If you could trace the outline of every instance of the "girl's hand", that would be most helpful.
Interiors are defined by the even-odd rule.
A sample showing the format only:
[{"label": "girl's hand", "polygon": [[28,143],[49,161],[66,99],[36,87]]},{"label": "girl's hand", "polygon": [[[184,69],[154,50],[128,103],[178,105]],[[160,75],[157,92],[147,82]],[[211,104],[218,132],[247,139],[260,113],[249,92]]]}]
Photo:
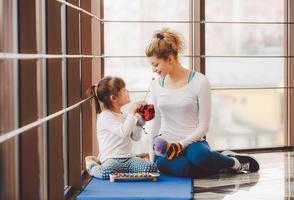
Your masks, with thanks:
[{"label": "girl's hand", "polygon": [[132,107],[130,112],[133,114],[137,113],[137,112],[142,106],[146,105],[146,102],[142,101],[140,101],[135,103],[134,103]]},{"label": "girl's hand", "polygon": [[145,120],[143,118],[139,113],[135,113],[135,114],[138,118],[137,124],[135,125],[140,126],[141,126],[141,127],[145,125]]}]

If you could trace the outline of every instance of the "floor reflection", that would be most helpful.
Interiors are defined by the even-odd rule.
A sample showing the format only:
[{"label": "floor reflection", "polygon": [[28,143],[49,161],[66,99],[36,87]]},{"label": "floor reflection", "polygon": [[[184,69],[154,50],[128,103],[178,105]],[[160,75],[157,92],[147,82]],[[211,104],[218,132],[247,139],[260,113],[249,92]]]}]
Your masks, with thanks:
[{"label": "floor reflection", "polygon": [[221,174],[201,179],[194,179],[193,188],[195,199],[244,199],[252,200],[263,199],[271,199],[275,200],[282,199],[294,199],[294,152],[279,152],[277,153],[272,153],[254,154],[253,156],[259,161],[261,169],[258,173],[229,174]]}]

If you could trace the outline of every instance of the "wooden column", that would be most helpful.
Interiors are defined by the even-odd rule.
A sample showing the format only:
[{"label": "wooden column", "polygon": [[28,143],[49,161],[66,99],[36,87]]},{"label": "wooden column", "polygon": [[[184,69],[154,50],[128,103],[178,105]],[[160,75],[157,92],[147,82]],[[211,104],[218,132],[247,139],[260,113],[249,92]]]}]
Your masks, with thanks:
[{"label": "wooden column", "polygon": [[[20,160],[20,199],[39,199],[39,169],[38,146],[38,129],[34,128],[20,135],[20,144],[19,148]],[[19,112],[19,124],[22,126],[33,122],[38,119],[37,100],[37,77],[36,60],[19,60]],[[36,54],[36,29],[35,0],[18,0],[19,22],[19,52],[21,53]]]},{"label": "wooden column", "polygon": [[[103,24],[99,23],[97,20],[93,20],[92,23],[92,53],[95,55],[102,55],[103,53],[104,46],[103,45],[103,29]],[[103,59],[97,58],[92,60],[92,84],[96,83],[103,77],[104,73],[104,63]],[[98,150],[98,145],[96,133],[96,119],[97,117],[95,109],[92,108],[92,135],[93,141],[92,139],[92,144],[93,150],[92,148],[93,155],[98,155],[99,149]],[[101,18],[103,18],[103,0],[92,0],[92,3],[91,7],[92,13]]]},{"label": "wooden column", "polygon": [[[80,107],[68,112],[68,151],[69,167],[68,171],[69,181],[69,185],[75,190],[79,190],[81,186],[81,146],[80,144],[81,138]],[[81,59],[71,58],[67,60],[68,89],[68,106],[78,103],[81,99],[80,61]],[[67,54],[73,54],[75,55],[80,54],[80,49],[79,42],[80,38],[79,19],[79,12],[71,8],[67,8],[67,50],[68,50]],[[68,2],[77,6],[79,6],[79,0],[69,0]]]},{"label": "wooden column", "polygon": [[[290,144],[294,149],[294,89],[292,88],[290,90],[290,103],[289,101],[290,110],[289,108],[290,114],[290,121],[289,119],[290,127]],[[290,34],[289,38],[290,50],[289,55],[294,56],[294,26],[292,23],[290,26]],[[294,68],[293,70],[294,64],[294,59],[292,58],[290,58],[289,66],[289,70],[290,86],[291,87],[294,87]],[[290,10],[290,22],[294,22],[294,2],[292,1],[289,2]]]},{"label": "wooden column", "polygon": [[[14,61],[10,60],[0,60],[0,89],[1,93],[0,98],[0,135],[10,131],[17,128],[16,126],[17,124],[16,120],[17,116],[17,106],[15,106],[16,101],[17,97],[15,94],[17,87],[17,79],[15,75],[17,69],[16,69]],[[0,191],[0,199],[4,199],[11,200],[19,198],[18,183],[18,169],[17,156],[18,154],[16,150],[17,136],[5,142],[0,144]],[[16,50],[14,46],[17,42],[13,36],[16,31],[14,28],[14,15],[17,11],[14,7],[15,1],[9,0],[5,0],[0,2],[0,31],[0,51],[5,52],[15,52]]]},{"label": "wooden column", "polygon": [[[49,121],[47,128],[48,135],[47,139],[48,143],[48,198],[49,199],[55,200],[64,198],[64,177],[63,154],[63,122],[62,115]],[[48,87],[47,96],[47,109],[49,115],[63,109],[62,98],[62,70],[61,59],[47,59],[47,89]],[[62,45],[61,36],[61,11],[59,2],[49,0],[47,3],[47,54],[61,54],[61,43]]]},{"label": "wooden column", "polygon": [[[194,48],[195,55],[205,55],[205,24],[195,24],[195,28],[194,32],[195,32],[194,46],[195,50]],[[205,0],[195,0],[194,6],[195,14],[195,19],[193,20],[198,21],[205,20]],[[195,58],[194,61],[195,65],[195,70],[204,74],[205,74],[205,58]]]},{"label": "wooden column", "polygon": [[[92,155],[92,122],[91,117],[92,109],[90,103],[84,103],[82,106],[82,161],[84,161],[85,156]],[[81,15],[81,50],[82,54],[87,55],[92,55],[92,40],[91,36],[92,30],[92,17],[85,15]],[[83,59],[82,62],[81,74],[82,76],[82,99],[87,98],[86,91],[92,84],[92,59]],[[81,7],[87,11],[91,11],[91,0],[81,1]],[[83,169],[85,169],[85,162],[83,162]]]}]

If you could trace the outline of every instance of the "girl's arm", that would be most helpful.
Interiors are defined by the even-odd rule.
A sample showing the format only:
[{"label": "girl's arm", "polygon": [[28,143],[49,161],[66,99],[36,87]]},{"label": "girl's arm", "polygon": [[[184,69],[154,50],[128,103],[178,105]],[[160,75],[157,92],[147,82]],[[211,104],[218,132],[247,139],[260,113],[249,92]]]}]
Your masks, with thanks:
[{"label": "girl's arm", "polygon": [[104,121],[103,125],[104,123],[105,128],[109,130],[112,133],[121,137],[130,137],[131,134],[138,120],[138,117],[131,113],[128,113],[123,123],[121,121],[116,119],[115,117],[109,116],[102,121]]},{"label": "girl's arm", "polygon": [[139,141],[141,139],[142,135],[142,128],[137,126],[136,126],[131,134],[131,139],[134,141]]},{"label": "girl's arm", "polygon": [[[141,118],[142,118],[138,113],[134,114],[138,117],[138,121],[131,134],[131,139],[135,141],[139,141],[141,139],[142,135],[142,127],[140,126],[141,124],[139,123],[140,119]],[[142,125],[144,125],[143,123]]]},{"label": "girl's arm", "polygon": [[209,126],[211,109],[211,96],[210,85],[208,79],[205,77],[202,82],[201,85],[198,98],[199,108],[199,122],[198,126],[194,132],[190,135],[180,142],[183,148],[187,147],[190,144],[194,142],[199,140],[205,136],[208,130]]},{"label": "girl's arm", "polygon": [[[128,113],[123,123],[121,121],[114,117],[110,117],[107,119],[105,119],[105,121],[109,130],[113,133],[121,137],[130,137],[135,127],[138,122],[139,118],[140,117],[136,116],[136,112],[138,108],[141,104],[135,103],[132,107],[130,111],[130,113]],[[139,136],[135,136],[136,138]]]}]

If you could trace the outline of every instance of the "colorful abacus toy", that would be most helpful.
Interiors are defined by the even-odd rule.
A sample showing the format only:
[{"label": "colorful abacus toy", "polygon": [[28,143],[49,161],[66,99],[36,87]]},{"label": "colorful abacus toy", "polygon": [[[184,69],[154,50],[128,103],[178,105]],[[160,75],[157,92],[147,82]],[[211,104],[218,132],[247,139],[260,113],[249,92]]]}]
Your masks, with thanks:
[{"label": "colorful abacus toy", "polygon": [[111,174],[110,177],[110,182],[113,182],[121,180],[130,181],[141,181],[148,180],[157,181],[157,179],[160,175],[159,173],[155,172],[151,172],[133,173],[120,173],[116,172],[115,174]]}]

